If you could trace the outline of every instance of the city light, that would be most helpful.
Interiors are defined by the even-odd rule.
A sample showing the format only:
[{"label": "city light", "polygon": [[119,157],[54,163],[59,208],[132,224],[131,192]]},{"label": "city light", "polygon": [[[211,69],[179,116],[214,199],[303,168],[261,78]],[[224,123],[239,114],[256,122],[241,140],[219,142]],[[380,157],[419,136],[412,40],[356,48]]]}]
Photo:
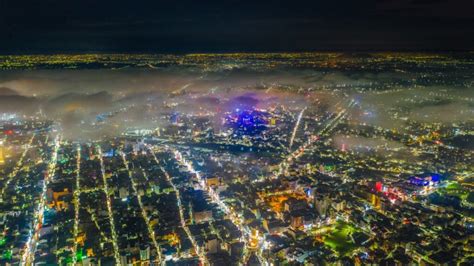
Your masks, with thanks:
[{"label": "city light", "polygon": [[390,264],[471,265],[474,219],[469,215],[474,207],[472,132],[474,95],[470,89],[474,59],[467,53],[379,53],[309,52],[305,53],[128,54],[0,55],[0,69],[4,81],[0,87],[0,265],[311,265],[330,264],[379,265]]},{"label": "city light", "polygon": [[58,151],[60,147],[61,143],[61,136],[57,135],[55,138],[53,152],[44,179],[42,189],[42,193],[40,197],[40,201],[37,206],[35,210],[33,230],[30,234],[28,239],[25,245],[24,252],[22,256],[22,265],[27,265],[34,264],[34,256],[36,249],[37,242],[39,237],[38,235],[43,223],[45,209],[46,207],[46,194],[48,185],[54,177],[56,168]]}]

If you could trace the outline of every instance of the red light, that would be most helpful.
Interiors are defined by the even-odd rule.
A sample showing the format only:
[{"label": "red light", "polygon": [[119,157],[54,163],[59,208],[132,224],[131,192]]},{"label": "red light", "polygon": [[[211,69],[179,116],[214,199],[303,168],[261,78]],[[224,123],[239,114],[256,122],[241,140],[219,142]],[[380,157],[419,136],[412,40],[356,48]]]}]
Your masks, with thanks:
[{"label": "red light", "polygon": [[13,130],[6,130],[5,133],[7,135],[12,135],[14,133]]},{"label": "red light", "polygon": [[378,192],[381,192],[382,190],[382,182],[376,182],[375,186],[375,190]]}]

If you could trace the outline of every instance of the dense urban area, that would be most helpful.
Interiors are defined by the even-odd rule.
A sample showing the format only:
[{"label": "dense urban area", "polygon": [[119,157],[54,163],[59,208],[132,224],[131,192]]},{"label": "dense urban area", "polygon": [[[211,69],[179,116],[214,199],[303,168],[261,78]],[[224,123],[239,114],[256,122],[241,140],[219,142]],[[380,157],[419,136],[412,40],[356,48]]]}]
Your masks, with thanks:
[{"label": "dense urban area", "polygon": [[474,53],[451,54],[375,53],[354,54],[332,53],[276,54],[102,55],[42,55],[0,56],[0,265],[366,265],[474,265]]}]

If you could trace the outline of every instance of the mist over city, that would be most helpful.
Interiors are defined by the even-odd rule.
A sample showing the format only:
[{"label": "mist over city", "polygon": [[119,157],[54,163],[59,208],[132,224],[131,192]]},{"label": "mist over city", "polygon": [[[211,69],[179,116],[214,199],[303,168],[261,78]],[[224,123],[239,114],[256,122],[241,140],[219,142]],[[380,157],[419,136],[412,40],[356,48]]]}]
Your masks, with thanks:
[{"label": "mist over city", "polygon": [[119,265],[156,263],[170,265],[259,265],[341,263],[469,263],[472,259],[473,176],[474,82],[472,53],[256,53],[171,55],[137,54],[24,55],[0,57],[0,82],[2,201],[1,236],[2,262],[25,264]]},{"label": "mist over city", "polygon": [[[458,60],[447,54],[440,58],[431,55],[415,57],[439,69],[421,69],[412,62],[403,62],[410,60],[411,55],[403,54],[399,60],[387,59],[386,55],[376,54],[371,57],[359,58],[342,54],[310,54],[294,57],[291,63],[280,63],[281,59],[292,55],[275,55],[266,59],[261,55],[245,55],[221,55],[223,62],[217,62],[214,56],[177,56],[166,60],[160,57],[149,57],[159,62],[157,68],[151,64],[138,64],[133,56],[123,58],[118,56],[112,59],[117,66],[109,67],[106,60],[102,65],[81,67],[81,62],[72,60],[69,64],[80,69],[61,69],[51,63],[40,66],[35,65],[25,73],[23,69],[31,66],[8,67],[5,63],[0,84],[1,111],[30,116],[40,113],[55,118],[68,125],[63,129],[81,134],[84,129],[100,134],[108,132],[107,125],[96,125],[97,115],[108,113],[115,113],[106,124],[118,126],[121,130],[111,130],[116,134],[128,127],[147,123],[150,128],[168,126],[169,120],[157,113],[181,112],[187,115],[212,114],[214,122],[212,126],[216,130],[225,114],[240,105],[265,109],[279,105],[285,105],[295,111],[306,107],[310,109],[325,107],[329,110],[341,97],[357,99],[357,108],[352,109],[350,120],[391,129],[402,130],[408,119],[414,122],[433,122],[443,124],[462,122],[472,122],[472,102],[474,91],[469,89],[473,82],[472,71],[472,55],[466,60]],[[449,71],[441,81],[437,76],[440,71]],[[328,57],[333,61],[334,67],[323,65]],[[116,122],[130,118],[129,124]],[[189,62],[180,65],[179,61],[184,59]],[[387,60],[383,64],[376,60]],[[215,60],[206,63],[207,58]],[[123,107],[128,111],[120,111]]]}]

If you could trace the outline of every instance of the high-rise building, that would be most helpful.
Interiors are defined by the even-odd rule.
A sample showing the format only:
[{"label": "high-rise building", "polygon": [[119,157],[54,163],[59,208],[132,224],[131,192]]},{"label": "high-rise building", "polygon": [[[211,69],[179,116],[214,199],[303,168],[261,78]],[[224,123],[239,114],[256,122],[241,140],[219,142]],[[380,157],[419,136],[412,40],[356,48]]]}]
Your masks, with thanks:
[{"label": "high-rise building", "polygon": [[4,142],[0,141],[0,165],[4,165],[5,163],[4,154],[4,150],[3,143]]},{"label": "high-rise building", "polygon": [[270,124],[271,126],[275,126],[276,124],[276,118],[271,118],[270,120]]},{"label": "high-rise building", "polygon": [[219,240],[216,238],[210,238],[212,239],[208,239],[205,243],[205,245],[204,247],[207,253],[210,254],[214,254],[218,252],[219,250]]},{"label": "high-rise building", "polygon": [[120,265],[129,265],[129,254],[124,252],[120,254]]},{"label": "high-rise building", "polygon": [[329,207],[331,204],[331,199],[326,195],[315,195],[314,200],[314,206],[317,211],[318,214],[322,217],[326,217]]},{"label": "high-rise building", "polygon": [[381,200],[380,196],[373,194],[372,193],[371,202],[374,207],[374,208],[379,209],[381,208]]},{"label": "high-rise building", "polygon": [[140,247],[140,260],[143,261],[149,261],[150,259],[150,247],[148,246],[144,246]]}]

